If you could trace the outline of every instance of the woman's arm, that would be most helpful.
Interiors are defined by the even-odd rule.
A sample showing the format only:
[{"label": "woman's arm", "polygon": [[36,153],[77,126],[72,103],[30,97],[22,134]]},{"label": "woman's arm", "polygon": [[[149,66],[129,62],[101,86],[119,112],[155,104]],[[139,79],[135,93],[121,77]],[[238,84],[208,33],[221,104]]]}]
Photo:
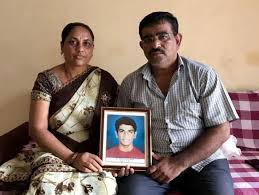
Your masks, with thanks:
[{"label": "woman's arm", "polygon": [[[74,167],[83,172],[90,172],[103,171],[101,166],[102,162],[100,158],[96,155],[85,152],[86,153],[75,154],[54,136],[48,129],[48,121],[49,107],[50,103],[47,101],[36,100],[36,101],[32,100],[30,105],[29,128],[29,133],[32,138],[43,148],[47,151],[53,154],[66,162],[70,162]],[[72,162],[71,160],[72,157]]]},{"label": "woman's arm", "polygon": [[32,99],[30,107],[29,124],[29,133],[32,138],[43,148],[47,151],[55,155],[61,159],[65,161],[67,161],[73,154],[73,152],[57,139],[48,129],[48,121],[49,107],[50,103],[48,101],[36,100],[37,101],[33,100]]}]

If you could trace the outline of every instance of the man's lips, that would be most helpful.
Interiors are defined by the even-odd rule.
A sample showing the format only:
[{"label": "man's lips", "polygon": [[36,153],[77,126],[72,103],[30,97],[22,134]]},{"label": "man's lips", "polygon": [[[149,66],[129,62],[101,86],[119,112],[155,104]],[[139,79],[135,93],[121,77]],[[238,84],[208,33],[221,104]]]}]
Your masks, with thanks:
[{"label": "man's lips", "polygon": [[126,139],[122,140],[122,141],[127,142],[131,142],[131,140],[124,140]]},{"label": "man's lips", "polygon": [[163,52],[159,51],[155,51],[150,53],[152,54],[150,55],[155,54],[163,54]]},{"label": "man's lips", "polygon": [[152,52],[151,51],[150,56],[153,56],[164,55],[164,53],[159,51],[155,51],[157,52]]}]

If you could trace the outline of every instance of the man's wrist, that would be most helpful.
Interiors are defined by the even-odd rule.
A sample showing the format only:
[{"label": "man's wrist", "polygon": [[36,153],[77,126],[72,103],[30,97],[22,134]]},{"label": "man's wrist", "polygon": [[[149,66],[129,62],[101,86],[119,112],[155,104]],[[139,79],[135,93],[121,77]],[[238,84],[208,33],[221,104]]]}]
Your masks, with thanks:
[{"label": "man's wrist", "polygon": [[173,157],[176,164],[177,164],[184,170],[190,167],[191,165],[190,161],[186,155],[180,154],[177,155]]}]

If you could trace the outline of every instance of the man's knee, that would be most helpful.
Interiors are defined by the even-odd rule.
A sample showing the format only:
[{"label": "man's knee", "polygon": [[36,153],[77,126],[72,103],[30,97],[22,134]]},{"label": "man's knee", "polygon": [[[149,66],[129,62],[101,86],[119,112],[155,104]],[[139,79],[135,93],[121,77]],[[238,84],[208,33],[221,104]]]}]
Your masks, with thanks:
[{"label": "man's knee", "polygon": [[221,159],[213,162],[206,166],[200,173],[200,187],[201,185],[200,191],[203,192],[199,194],[203,194],[210,195],[225,194],[232,195],[233,193],[233,183],[232,178],[230,174],[229,168],[227,160],[223,159]]}]

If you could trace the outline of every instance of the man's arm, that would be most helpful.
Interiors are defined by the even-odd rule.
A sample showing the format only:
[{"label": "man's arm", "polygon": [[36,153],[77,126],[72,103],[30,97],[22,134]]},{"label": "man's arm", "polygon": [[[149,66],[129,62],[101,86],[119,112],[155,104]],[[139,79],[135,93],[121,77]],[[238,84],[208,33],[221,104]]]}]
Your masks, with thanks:
[{"label": "man's arm", "polygon": [[182,172],[186,169],[209,157],[212,154],[229,138],[230,132],[229,122],[225,122],[225,123],[208,128],[190,145],[183,151],[176,155],[171,157],[166,157],[162,158],[155,155],[153,157],[160,161],[158,164],[152,166],[148,169],[147,173],[151,175],[152,178],[160,182],[165,183],[169,182],[175,178]]}]

